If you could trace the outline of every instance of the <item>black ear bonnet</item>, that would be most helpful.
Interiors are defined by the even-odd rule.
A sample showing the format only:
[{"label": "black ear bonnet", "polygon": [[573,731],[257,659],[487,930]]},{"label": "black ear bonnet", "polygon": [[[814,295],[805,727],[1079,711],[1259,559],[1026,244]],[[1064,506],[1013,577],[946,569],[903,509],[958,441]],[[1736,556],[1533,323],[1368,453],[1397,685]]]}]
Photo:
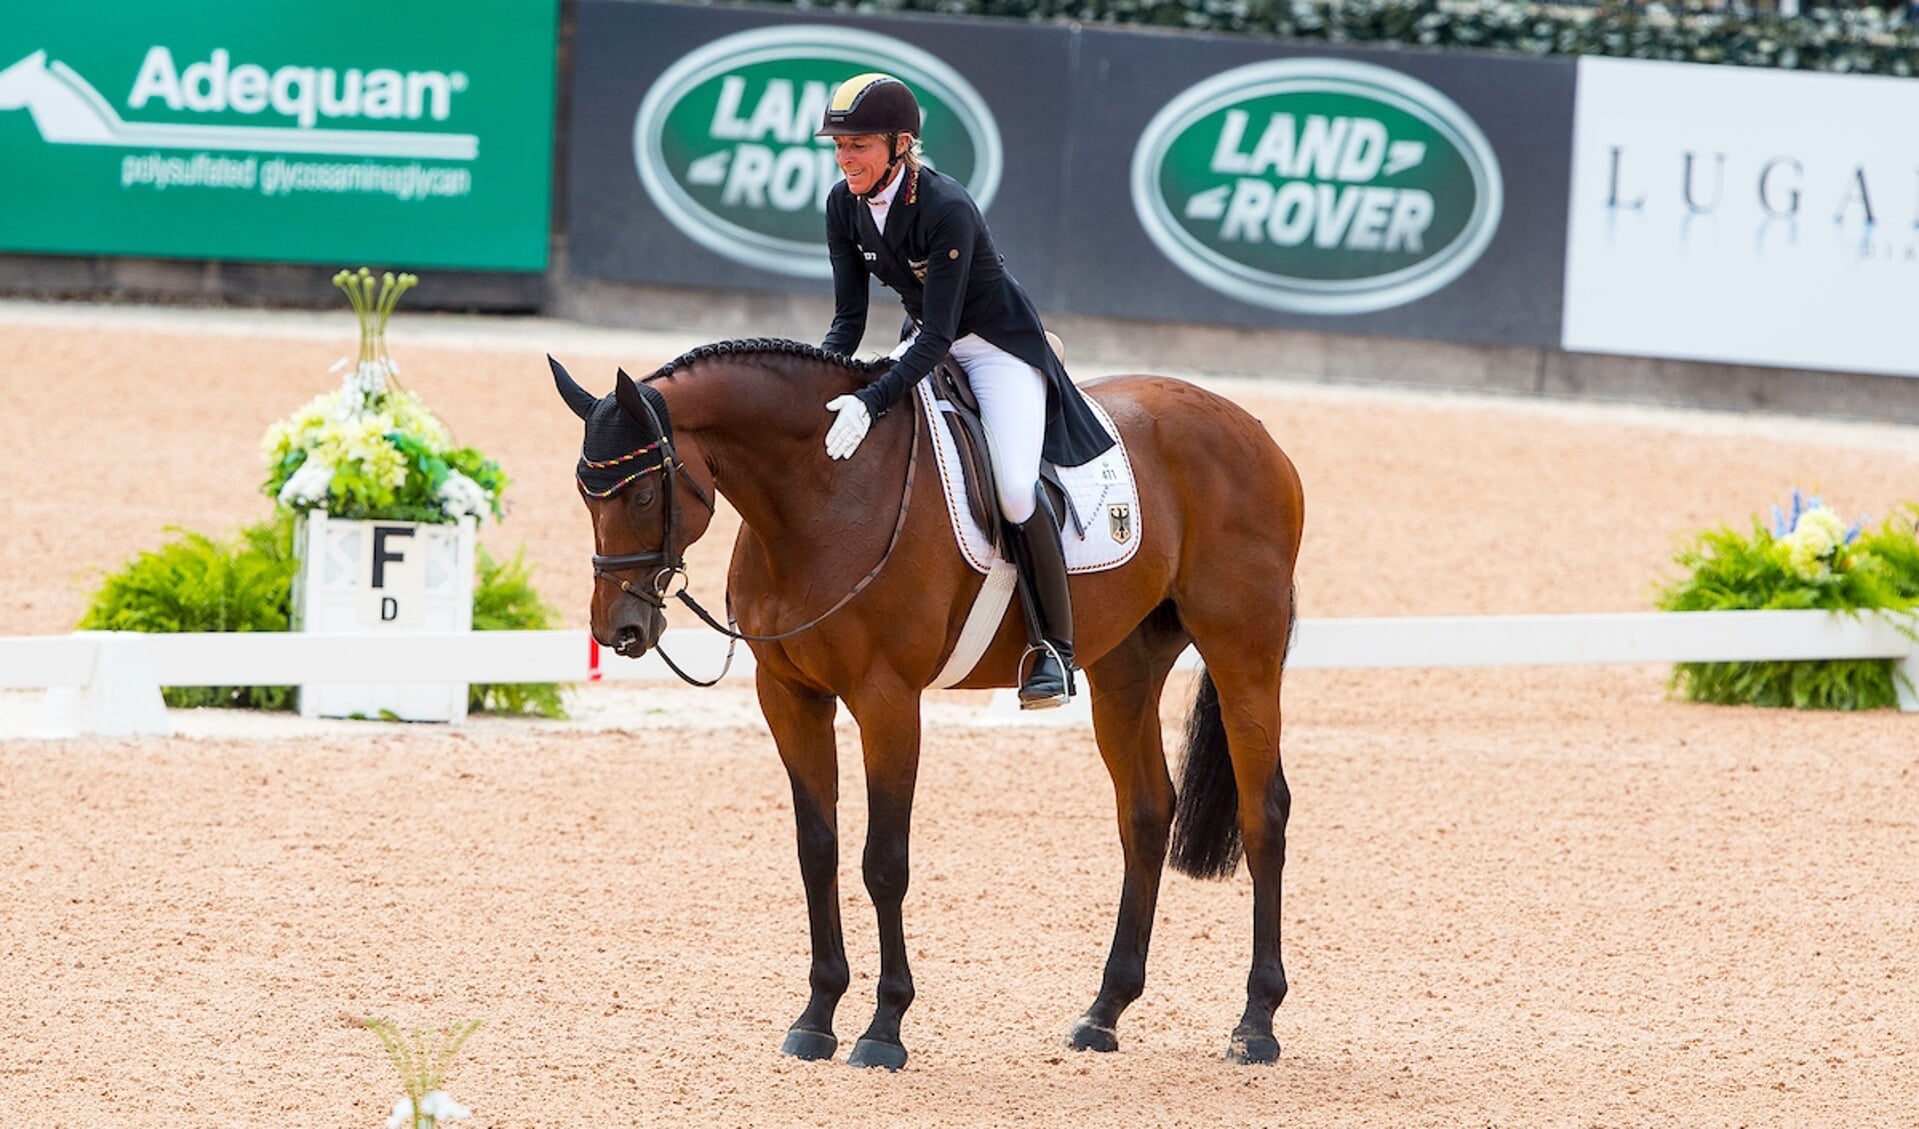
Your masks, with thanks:
[{"label": "black ear bonnet", "polygon": [[660,470],[671,450],[671,424],[665,397],[646,383],[633,382],[644,405],[651,408],[653,419],[636,419],[619,403],[615,392],[601,398],[586,419],[582,454],[575,471],[584,491],[594,497],[609,497],[645,475]]}]

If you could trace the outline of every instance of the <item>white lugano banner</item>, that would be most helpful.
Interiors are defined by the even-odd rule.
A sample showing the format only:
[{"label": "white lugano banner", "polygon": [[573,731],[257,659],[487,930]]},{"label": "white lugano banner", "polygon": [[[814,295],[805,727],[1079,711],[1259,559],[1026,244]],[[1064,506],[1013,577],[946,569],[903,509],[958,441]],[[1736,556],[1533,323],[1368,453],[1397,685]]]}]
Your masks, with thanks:
[{"label": "white lugano banner", "polygon": [[1579,60],[1563,335],[1567,350],[1815,369],[1919,376],[1919,356],[1910,331],[1919,278],[1919,81],[1588,57]]}]

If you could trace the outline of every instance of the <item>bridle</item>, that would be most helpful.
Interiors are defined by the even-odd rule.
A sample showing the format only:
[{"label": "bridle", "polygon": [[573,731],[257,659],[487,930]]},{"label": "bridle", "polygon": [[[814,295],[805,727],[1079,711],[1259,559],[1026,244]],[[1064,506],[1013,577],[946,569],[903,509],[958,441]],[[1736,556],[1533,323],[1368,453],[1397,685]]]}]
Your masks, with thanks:
[{"label": "bridle", "polygon": [[[591,558],[595,579],[616,580],[621,590],[663,610],[666,599],[684,590],[686,578],[683,553],[674,543],[677,533],[677,489],[680,477],[679,464],[668,440],[656,440],[622,456],[599,462],[583,460],[592,469],[606,469],[662,449],[664,453],[660,462],[629,475],[605,490],[594,490],[581,481],[578,488],[587,496],[600,499],[609,498],[651,473],[662,472],[664,487],[663,541],[660,549],[641,553],[614,555],[595,555]],[[645,569],[654,565],[655,571],[648,585],[636,587],[631,580],[612,575],[619,572]],[[696,498],[713,514],[717,505],[703,487],[689,475],[685,478]],[[681,584],[678,590],[671,590],[676,576]]]},{"label": "bridle", "polygon": [[[919,446],[919,419],[913,414],[909,456],[900,507],[891,535],[878,563],[830,608],[797,627],[773,634],[757,635],[738,631],[729,588],[726,594],[727,624],[722,624],[689,593],[683,546],[677,544],[679,529],[678,486],[683,474],[670,431],[647,398],[641,398],[652,431],[658,438],[626,454],[602,461],[582,460],[587,467],[605,471],[659,452],[659,461],[631,473],[604,490],[594,490],[580,480],[577,485],[584,495],[598,499],[610,498],[650,473],[662,473],[662,548],[642,553],[611,555],[594,554],[591,559],[595,581],[615,581],[621,590],[664,612],[667,598],[678,599],[705,623],[729,638],[728,654],[720,673],[707,681],[689,676],[656,644],[660,657],[677,676],[693,686],[712,686],[724,678],[732,663],[738,641],[771,642],[794,637],[819,625],[864,591],[882,570],[896,548],[906,524],[915,477]],[[688,473],[684,480],[711,515],[716,512],[715,499]],[[617,573],[640,571],[653,568],[649,581],[639,585]]]}]

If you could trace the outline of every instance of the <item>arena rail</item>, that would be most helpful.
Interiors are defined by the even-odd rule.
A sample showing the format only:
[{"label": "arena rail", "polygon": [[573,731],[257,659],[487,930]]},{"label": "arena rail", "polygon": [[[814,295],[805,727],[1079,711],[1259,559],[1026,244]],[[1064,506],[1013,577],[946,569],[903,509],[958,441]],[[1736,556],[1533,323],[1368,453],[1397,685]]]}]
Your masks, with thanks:
[{"label": "arena rail", "polygon": [[[172,730],[159,687],[391,682],[482,683],[656,681],[676,678],[655,653],[635,661],[604,654],[583,630],[391,634],[77,632],[72,635],[0,638],[0,689],[46,689],[35,737],[165,734]],[[1287,666],[1294,670],[1892,658],[1901,661],[1900,708],[1919,712],[1919,651],[1908,625],[1874,613],[1854,618],[1817,611],[1727,611],[1692,613],[1350,618],[1302,619]],[[722,669],[727,640],[706,630],[680,629],[667,632],[662,645],[683,668],[707,678]],[[1009,692],[999,692],[988,706],[989,718],[1027,723],[1084,724],[1090,719],[1084,694],[1068,709],[1021,717]],[[739,647],[727,678],[747,678],[754,668],[749,650]],[[1193,668],[1199,660],[1190,648],[1180,663]]]}]

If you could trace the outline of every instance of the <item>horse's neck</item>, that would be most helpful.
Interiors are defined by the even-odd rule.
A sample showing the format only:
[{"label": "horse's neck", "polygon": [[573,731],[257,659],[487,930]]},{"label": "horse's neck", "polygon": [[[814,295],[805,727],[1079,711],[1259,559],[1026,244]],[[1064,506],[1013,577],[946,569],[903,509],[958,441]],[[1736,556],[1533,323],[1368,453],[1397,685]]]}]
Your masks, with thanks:
[{"label": "horse's neck", "polygon": [[[761,536],[787,543],[834,537],[831,524],[816,519],[849,484],[859,459],[834,463],[819,445],[830,416],[824,403],[849,388],[850,380],[835,381],[836,372],[804,370],[795,375],[743,363],[731,363],[672,377],[678,387],[672,400],[675,431],[695,437],[716,475],[718,489],[740,514],[743,522]],[[858,454],[869,458],[881,444],[871,435]]]}]

